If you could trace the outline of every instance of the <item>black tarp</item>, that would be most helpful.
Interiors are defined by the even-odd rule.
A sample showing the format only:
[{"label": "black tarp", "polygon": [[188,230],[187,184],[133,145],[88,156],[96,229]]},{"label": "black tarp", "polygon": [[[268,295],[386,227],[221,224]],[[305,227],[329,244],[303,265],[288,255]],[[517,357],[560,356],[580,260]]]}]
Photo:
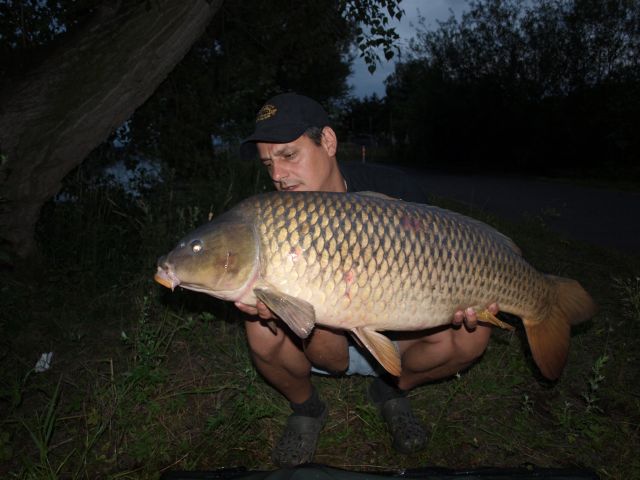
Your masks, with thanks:
[{"label": "black tarp", "polygon": [[433,480],[588,480],[599,480],[599,476],[591,470],[572,468],[539,468],[532,466],[526,466],[519,468],[492,468],[494,467],[455,470],[435,467],[428,467],[395,472],[361,472],[345,470],[318,464],[309,464],[291,468],[286,468],[270,471],[252,471],[242,468],[234,468],[211,471],[174,471],[166,472],[162,475],[161,480],[276,480],[296,480],[300,479],[321,480],[374,480],[397,479]]}]

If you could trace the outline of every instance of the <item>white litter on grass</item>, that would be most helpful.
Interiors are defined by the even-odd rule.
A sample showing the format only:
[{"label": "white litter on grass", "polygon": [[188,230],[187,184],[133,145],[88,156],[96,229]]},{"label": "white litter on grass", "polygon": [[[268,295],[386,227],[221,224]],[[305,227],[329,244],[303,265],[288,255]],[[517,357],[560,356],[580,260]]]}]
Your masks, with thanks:
[{"label": "white litter on grass", "polygon": [[37,362],[35,366],[35,372],[40,373],[44,372],[50,369],[53,352],[49,352],[47,353],[43,353]]}]

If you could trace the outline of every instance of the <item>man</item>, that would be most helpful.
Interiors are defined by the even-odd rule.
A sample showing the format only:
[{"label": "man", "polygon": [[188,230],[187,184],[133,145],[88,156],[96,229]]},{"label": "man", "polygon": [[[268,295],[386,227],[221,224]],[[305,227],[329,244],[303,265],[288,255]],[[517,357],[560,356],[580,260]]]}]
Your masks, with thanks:
[{"label": "man", "polygon": [[[271,98],[257,113],[255,132],[242,143],[254,143],[261,161],[267,169],[276,189],[280,191],[377,191],[403,200],[425,202],[423,191],[407,177],[392,169],[349,168],[337,164],[338,140],[325,111],[316,101],[304,96],[288,93]],[[376,371],[343,332],[317,326],[307,340],[300,340],[280,322],[275,335],[264,321],[276,318],[263,302],[254,307],[236,303],[239,309],[252,316],[245,322],[247,337],[253,360],[258,370],[270,384],[289,400],[293,412],[288,419],[284,432],[273,450],[272,459],[277,466],[289,467],[313,460],[318,437],[327,416],[327,407],[311,383],[311,370],[333,374],[354,373],[376,375]],[[490,328],[477,324],[476,312],[471,309],[454,313],[451,326],[419,332],[399,333],[393,337],[401,354],[402,372],[397,380],[382,373],[375,377],[369,388],[370,399],[378,406],[392,436],[394,448],[408,454],[419,450],[426,444],[426,430],[413,414],[406,392],[423,383],[451,376],[468,367],[484,352],[490,336]],[[488,308],[494,315],[499,308],[494,304]]]}]

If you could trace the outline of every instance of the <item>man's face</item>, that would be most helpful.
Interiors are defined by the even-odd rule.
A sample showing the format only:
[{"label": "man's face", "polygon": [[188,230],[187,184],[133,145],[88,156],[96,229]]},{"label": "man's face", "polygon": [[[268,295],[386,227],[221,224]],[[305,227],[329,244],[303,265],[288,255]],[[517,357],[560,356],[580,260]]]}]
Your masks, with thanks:
[{"label": "man's face", "polygon": [[324,138],[320,146],[316,145],[309,137],[304,134],[297,139],[287,144],[258,142],[256,145],[261,162],[265,165],[277,191],[331,191],[331,178],[332,166],[335,161],[332,156],[336,153],[331,151]]}]

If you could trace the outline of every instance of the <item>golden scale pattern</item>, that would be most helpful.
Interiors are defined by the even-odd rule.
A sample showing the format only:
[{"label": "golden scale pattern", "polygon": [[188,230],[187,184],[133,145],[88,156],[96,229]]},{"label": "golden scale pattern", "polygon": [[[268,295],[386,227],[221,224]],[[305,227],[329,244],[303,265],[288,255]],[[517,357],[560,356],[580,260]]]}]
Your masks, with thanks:
[{"label": "golden scale pattern", "polygon": [[[350,327],[374,322],[377,329],[398,329],[399,322],[407,329],[445,324],[450,317],[452,300],[459,306],[485,306],[487,301],[497,298],[503,311],[529,311],[546,300],[548,282],[507,245],[507,240],[478,223],[457,214],[429,206],[406,203],[378,197],[317,192],[274,193],[253,197],[251,208],[255,209],[263,259],[269,260],[262,267],[262,275],[281,291],[310,302],[315,306],[318,321],[341,322]],[[428,310],[429,324],[425,325],[425,309]],[[388,318],[392,310],[395,318]]]}]

